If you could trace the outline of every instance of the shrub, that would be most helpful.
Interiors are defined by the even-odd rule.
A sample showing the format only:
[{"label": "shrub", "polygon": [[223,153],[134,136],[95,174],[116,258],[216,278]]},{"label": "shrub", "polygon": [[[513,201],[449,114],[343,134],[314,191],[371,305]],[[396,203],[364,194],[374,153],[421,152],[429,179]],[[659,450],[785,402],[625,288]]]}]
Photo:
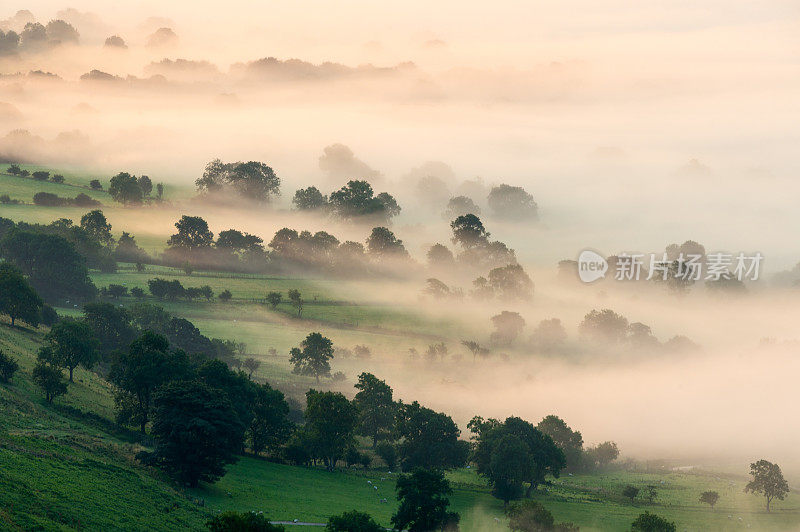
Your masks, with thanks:
[{"label": "shrub", "polygon": [[98,266],[101,272],[106,273],[116,273],[117,269],[117,264],[115,260],[110,256],[104,256],[100,261]]},{"label": "shrub", "polygon": [[646,512],[639,515],[633,522],[630,529],[635,532],[675,532],[677,528],[675,524],[657,515]]},{"label": "shrub", "polygon": [[87,207],[98,206],[102,204],[98,201],[83,193],[79,193],[71,202],[73,205],[81,207]]},{"label": "shrub", "polygon": [[138,299],[144,298],[145,294],[144,290],[142,288],[138,287],[135,287],[131,288],[130,292],[132,296]]},{"label": "shrub", "polygon": [[0,352],[0,382],[6,383],[10,381],[13,375],[19,368],[18,362],[12,358],[1,351]]},{"label": "shrub", "polygon": [[55,183],[64,183],[65,179],[63,175],[59,174],[56,174],[51,177],[51,181]]},{"label": "shrub", "polygon": [[226,289],[221,292],[218,296],[219,299],[224,302],[228,302],[232,297],[232,295],[230,291]]},{"label": "shrub", "polygon": [[368,514],[355,510],[335,516],[329,517],[326,528],[326,532],[379,532],[384,529]]},{"label": "shrub", "polygon": [[37,192],[33,197],[34,204],[41,206],[50,206],[48,207],[62,206],[66,203],[66,199],[60,197],[55,194],[50,193],[46,192]]},{"label": "shrub", "polygon": [[385,463],[390,470],[395,469],[397,464],[397,451],[396,446],[388,442],[381,442],[375,449],[377,454]]},{"label": "shrub", "polygon": [[282,532],[285,530],[283,526],[271,524],[269,520],[263,513],[247,512],[240,513],[233,511],[225,511],[215,516],[205,524],[211,532]]},{"label": "shrub", "polygon": [[32,175],[35,180],[43,181],[48,179],[50,177],[50,173],[46,171],[34,171]]},{"label": "shrub", "polygon": [[51,306],[47,304],[43,304],[41,311],[41,323],[49,327],[53,325],[58,321],[59,317],[55,309]]},{"label": "shrub", "polygon": [[89,185],[91,189],[96,190],[102,190],[103,188],[101,184],[98,179],[94,179],[90,181]]}]

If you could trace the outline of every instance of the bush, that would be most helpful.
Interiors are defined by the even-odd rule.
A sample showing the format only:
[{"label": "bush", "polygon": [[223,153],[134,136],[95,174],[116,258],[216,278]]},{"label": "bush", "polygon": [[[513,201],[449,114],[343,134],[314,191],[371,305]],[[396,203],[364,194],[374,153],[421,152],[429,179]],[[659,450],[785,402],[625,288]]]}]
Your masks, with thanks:
[{"label": "bush", "polygon": [[53,325],[58,321],[59,317],[55,309],[51,306],[47,304],[44,304],[41,309],[41,323],[49,327]]},{"label": "bush", "polygon": [[98,266],[101,272],[106,273],[116,273],[117,269],[117,264],[115,260],[110,256],[104,256],[100,261]]},{"label": "bush", "polygon": [[14,199],[13,201],[8,194],[2,194],[4,195],[0,195],[0,204],[18,204],[19,200]]},{"label": "bush", "polygon": [[336,516],[329,517],[326,528],[326,532],[379,532],[384,529],[368,514],[355,510]]},{"label": "bush", "polygon": [[138,287],[134,287],[130,289],[131,296],[132,296],[138,299],[140,299],[144,298],[145,294],[144,290],[142,288]]},{"label": "bush", "polygon": [[81,207],[87,207],[98,206],[102,204],[98,201],[93,199],[89,196],[83,193],[79,193],[71,202],[73,205]]},{"label": "bush", "polygon": [[215,516],[205,524],[211,532],[282,532],[285,530],[283,526],[271,524],[269,520],[263,513],[247,512],[240,513],[233,511],[227,511]]},{"label": "bush", "polygon": [[90,181],[89,185],[91,189],[96,190],[102,190],[103,188],[101,184],[98,179],[94,179]]},{"label": "bush", "polygon": [[232,295],[230,291],[226,289],[221,292],[218,296],[219,299],[224,302],[228,302],[232,297]]},{"label": "bush", "polygon": [[63,175],[59,174],[56,174],[51,177],[51,181],[55,183],[60,183],[58,184],[64,183],[65,179]]},{"label": "bush", "polygon": [[676,524],[658,516],[645,511],[645,513],[639,515],[636,520],[634,520],[631,526],[631,530],[635,532],[676,532]]},{"label": "bush", "polygon": [[10,381],[13,375],[19,368],[18,362],[12,358],[1,351],[0,352],[0,382],[6,383]]},{"label": "bush", "polygon": [[66,199],[60,197],[55,194],[50,193],[46,192],[37,192],[33,197],[33,201],[35,205],[53,207],[58,206],[62,206],[66,204]]},{"label": "bush", "polygon": [[381,442],[375,449],[377,454],[385,463],[390,470],[396,469],[398,456],[396,446],[388,442]]},{"label": "bush", "polygon": [[50,177],[50,173],[46,171],[34,171],[32,175],[35,180],[43,181],[48,179]]}]

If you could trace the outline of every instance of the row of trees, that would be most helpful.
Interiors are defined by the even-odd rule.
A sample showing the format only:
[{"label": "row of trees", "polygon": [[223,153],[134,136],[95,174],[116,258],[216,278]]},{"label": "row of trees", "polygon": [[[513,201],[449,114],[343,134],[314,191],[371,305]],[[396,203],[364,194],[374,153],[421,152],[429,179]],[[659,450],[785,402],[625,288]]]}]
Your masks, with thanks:
[{"label": "row of trees", "polygon": [[345,220],[356,220],[383,223],[387,223],[400,213],[401,209],[394,197],[386,192],[375,194],[370,184],[363,180],[350,180],[346,185],[331,193],[329,197],[324,195],[314,186],[297,190],[294,195],[292,202],[294,208],[301,211],[327,213]]}]

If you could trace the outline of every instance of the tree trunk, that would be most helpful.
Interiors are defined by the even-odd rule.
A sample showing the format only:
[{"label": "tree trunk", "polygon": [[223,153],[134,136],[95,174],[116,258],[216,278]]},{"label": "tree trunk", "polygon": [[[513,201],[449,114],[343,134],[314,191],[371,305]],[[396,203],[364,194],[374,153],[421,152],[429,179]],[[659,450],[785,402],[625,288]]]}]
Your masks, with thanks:
[{"label": "tree trunk", "polygon": [[11,326],[13,327],[15,323],[15,316],[13,315],[9,316],[11,317]]},{"label": "tree trunk", "polygon": [[73,373],[74,367],[70,367],[69,370],[69,380],[70,382],[74,382],[73,379]]},{"label": "tree trunk", "polygon": [[316,374],[315,373],[316,383],[319,384],[319,376],[320,375]]},{"label": "tree trunk", "polygon": [[147,417],[143,418],[140,424],[140,432],[143,434],[145,434],[145,428],[147,420],[146,418]]},{"label": "tree trunk", "polygon": [[770,502],[771,502],[769,497],[766,497],[766,510],[769,514],[770,510]]}]

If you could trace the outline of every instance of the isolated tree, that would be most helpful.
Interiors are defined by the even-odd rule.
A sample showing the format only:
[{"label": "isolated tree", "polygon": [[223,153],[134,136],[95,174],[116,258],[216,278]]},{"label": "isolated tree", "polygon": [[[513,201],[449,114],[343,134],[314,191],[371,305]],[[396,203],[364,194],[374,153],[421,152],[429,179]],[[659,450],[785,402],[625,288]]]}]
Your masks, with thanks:
[{"label": "isolated tree", "polygon": [[525,321],[517,312],[503,311],[501,313],[492,317],[491,320],[495,330],[491,335],[492,341],[499,345],[507,346],[512,344],[522,331],[525,325]]},{"label": "isolated tree", "polygon": [[253,418],[247,432],[247,436],[252,452],[258,454],[265,450],[274,453],[287,442],[291,434],[292,424],[289,419],[289,406],[285,399],[284,394],[278,390],[273,388],[269,384],[265,383],[255,387],[255,396],[251,406]]},{"label": "isolated tree", "polygon": [[528,193],[521,187],[510,186],[506,184],[502,184],[492,188],[487,198],[487,202],[494,216],[498,218],[513,220],[534,220],[538,218],[538,207],[532,195]]},{"label": "isolated tree", "polygon": [[174,224],[179,231],[170,237],[167,243],[171,248],[189,250],[206,249],[212,246],[214,237],[213,233],[209,229],[208,224],[202,217],[183,215],[179,221]]},{"label": "isolated tree", "polygon": [[455,264],[455,260],[453,254],[446,246],[438,243],[430,247],[426,255],[430,267],[451,267]]},{"label": "isolated tree", "polygon": [[43,304],[41,299],[22,274],[20,270],[11,264],[5,263],[0,263],[0,313],[8,315],[13,327],[17,319],[35,327],[40,323],[40,310]]},{"label": "isolated tree", "polygon": [[32,379],[35,384],[40,387],[45,395],[47,403],[52,403],[53,399],[59,396],[67,393],[67,385],[64,381],[61,369],[55,366],[46,360],[47,356],[39,359],[32,372]]},{"label": "isolated tree", "polygon": [[299,347],[292,348],[290,352],[290,361],[294,366],[293,373],[301,375],[310,375],[315,377],[318,384],[320,376],[330,376],[330,361],[333,357],[333,345],[330,339],[327,338],[316,332],[308,335],[302,342]]},{"label": "isolated tree", "polygon": [[630,529],[634,532],[675,532],[677,528],[675,524],[657,515],[646,512],[639,515],[633,522]]},{"label": "isolated tree", "polygon": [[556,350],[563,346],[567,336],[566,331],[559,318],[553,318],[540,321],[531,337],[532,344],[540,350],[546,352],[551,352]]},{"label": "isolated tree", "polygon": [[114,200],[120,203],[126,204],[140,204],[143,200],[143,192],[136,177],[126,172],[121,172],[110,179],[108,191]]},{"label": "isolated tree", "polygon": [[556,445],[563,451],[566,458],[566,468],[570,471],[576,471],[580,469],[583,452],[583,439],[580,431],[574,431],[568,426],[564,420],[554,415],[548,415],[541,420],[537,426],[537,429],[551,437]]},{"label": "isolated tree", "polygon": [[393,232],[385,227],[374,227],[371,233],[367,240],[367,249],[370,255],[377,259],[392,258],[406,258],[408,254],[403,244],[402,240],[397,239]]},{"label": "isolated tree", "polygon": [[69,381],[73,383],[73,371],[79,364],[89,371],[99,359],[99,342],[90,326],[86,322],[65,318],[54,325],[44,339],[49,345],[52,351],[52,358],[50,362],[57,366],[67,369],[69,373]]},{"label": "isolated tree", "polygon": [[577,531],[579,528],[571,523],[560,523],[556,524],[553,515],[538,501],[530,500],[511,503],[506,509],[506,514],[509,518],[508,525],[511,531],[520,532],[544,532],[548,531],[559,532],[564,532]]},{"label": "isolated tree", "polygon": [[252,378],[253,373],[257,371],[261,364],[260,361],[252,357],[248,357],[243,361],[242,365],[248,372],[248,378]]},{"label": "isolated tree", "polygon": [[161,200],[163,196],[164,186],[161,182],[156,185],[156,191],[157,197],[160,201]]},{"label": "isolated tree", "polygon": [[487,356],[489,354],[489,350],[485,347],[481,346],[479,342],[472,340],[462,340],[462,345],[468,349],[472,353],[473,357],[473,364],[475,361],[477,356],[479,355],[483,357]]},{"label": "isolated tree", "polygon": [[634,486],[630,485],[626,485],[622,491],[622,495],[627,498],[629,498],[632,503],[636,497],[639,493],[640,489]]},{"label": "isolated tree", "polygon": [[699,502],[708,504],[713,511],[715,505],[718,501],[720,496],[718,492],[714,491],[706,491],[701,494],[699,498]]},{"label": "isolated tree", "polygon": [[269,202],[273,196],[279,194],[280,186],[280,179],[271,167],[261,162],[254,161],[229,163],[223,163],[218,158],[207,164],[202,177],[195,181],[199,191],[216,192],[228,190],[245,199],[261,202]]},{"label": "isolated tree", "polygon": [[753,478],[745,487],[745,492],[749,492],[763,495],[766,502],[766,511],[769,512],[771,503],[774,499],[783,500],[789,491],[788,483],[784,478],[779,466],[766,460],[762,459],[750,465],[750,473]]},{"label": "isolated tree", "polygon": [[471,214],[459,215],[450,225],[453,232],[452,240],[454,244],[459,244],[466,249],[487,243],[489,235],[478,216]]},{"label": "isolated tree", "polygon": [[46,171],[33,171],[32,176],[35,180],[40,181],[47,181],[50,176],[50,172]]},{"label": "isolated tree", "polygon": [[333,211],[337,216],[347,219],[364,216],[388,220],[398,213],[400,209],[393,197],[385,192],[375,196],[372,187],[367,181],[359,180],[351,180],[339,190],[331,193],[329,199],[329,203]]},{"label": "isolated tree", "polygon": [[298,318],[302,317],[303,304],[304,302],[302,298],[301,294],[298,290],[294,289],[290,289],[288,292],[288,298],[297,309],[298,313]]},{"label": "isolated tree", "polygon": [[266,296],[266,300],[274,310],[281,302],[282,298],[282,294],[277,291],[270,291]]},{"label": "isolated tree", "polygon": [[426,532],[450,530],[455,530],[460,519],[458,514],[449,510],[449,497],[453,491],[449,482],[441,471],[417,468],[410,475],[399,475],[396,485],[397,497],[400,504],[391,521],[396,530],[407,530],[411,532]]},{"label": "isolated tree", "polygon": [[189,360],[182,351],[170,351],[168,339],[151,331],[144,331],[141,336],[132,342],[128,350],[119,352],[111,367],[108,379],[116,386],[115,401],[117,421],[124,424],[131,423],[139,426],[140,431],[144,433],[153,409],[153,395],[160,385],[188,376],[190,372]]},{"label": "isolated tree", "polygon": [[10,356],[0,351],[0,382],[7,383],[10,381],[14,374],[19,368],[17,361]]},{"label": "isolated tree", "polygon": [[510,300],[520,299],[521,300],[527,300],[532,299],[534,284],[520,264],[510,264],[506,266],[495,268],[489,271],[488,278],[489,285],[497,296],[503,299]]},{"label": "isolated tree", "polygon": [[102,190],[102,186],[99,180],[95,179],[94,179],[90,181],[89,185],[91,189],[96,190]]},{"label": "isolated tree", "polygon": [[7,168],[6,172],[11,175],[16,176],[20,174],[21,170],[18,164],[12,164]]},{"label": "isolated tree", "polygon": [[298,210],[305,211],[310,211],[319,209],[325,207],[327,204],[327,197],[322,194],[316,187],[312,186],[304,189],[298,189],[295,193],[292,202],[293,206]]},{"label": "isolated tree", "polygon": [[355,388],[359,390],[354,397],[353,402],[358,410],[359,420],[358,433],[372,439],[373,449],[377,444],[378,440],[388,438],[394,428],[395,412],[396,408],[392,396],[394,391],[386,382],[369,373],[364,372],[359,375]]},{"label": "isolated tree", "polygon": [[60,184],[64,183],[65,179],[63,175],[59,174],[55,174],[49,179],[54,183]]},{"label": "isolated tree", "polygon": [[462,215],[471,214],[478,216],[481,214],[481,209],[476,205],[472,199],[466,196],[456,196],[449,200],[444,214],[445,218],[452,220]]},{"label": "isolated tree", "polygon": [[463,466],[468,458],[469,448],[468,442],[459,439],[461,432],[450,416],[422,406],[416,401],[410,404],[399,404],[398,409],[395,439],[401,440],[398,448],[401,459],[401,466],[404,471],[409,471],[417,467],[432,469],[451,469]]},{"label": "isolated tree", "polygon": [[520,498],[523,493],[523,482],[531,477],[532,462],[529,458],[529,448],[522,439],[513,434],[505,434],[496,442],[491,451],[489,459],[489,466],[486,471],[486,475],[492,487],[492,494],[507,504],[511,500]]},{"label": "isolated tree", "polygon": [[218,297],[221,301],[226,302],[230,301],[232,297],[232,293],[228,290],[226,289],[219,293]]},{"label": "isolated tree", "polygon": [[149,258],[146,252],[138,246],[134,236],[127,232],[123,231],[117,242],[116,248],[114,250],[114,256],[118,261],[131,262],[136,262],[139,266],[143,262],[147,262]]},{"label": "isolated tree", "polygon": [[606,344],[615,344],[621,342],[626,336],[628,328],[628,321],[625,317],[620,315],[609,309],[599,310],[593,310],[587,314],[585,316],[579,327],[580,334],[588,339]]},{"label": "isolated tree", "polygon": [[368,514],[355,510],[329,517],[326,527],[326,532],[383,532],[384,529]]},{"label": "isolated tree", "polygon": [[225,392],[198,381],[172,381],[159,388],[153,397],[154,411],[151,432],[156,442],[152,460],[181,482],[191,487],[196,487],[200,481],[214,482],[225,474],[227,464],[237,460],[234,453],[241,449],[242,424]]},{"label": "isolated tree", "polygon": [[206,524],[210,532],[284,532],[286,527],[272,524],[269,518],[262,513],[250,512],[237,512],[229,510],[220,513],[212,517]]},{"label": "isolated tree", "polygon": [[357,408],[343,394],[336,392],[319,392],[312,389],[306,393],[307,404],[304,416],[306,423],[305,427],[316,453],[321,457],[328,469],[332,470],[348,449],[353,445],[354,433],[357,423]]},{"label": "isolated tree", "polygon": [[618,458],[620,452],[616,443],[612,441],[606,441],[589,448],[585,452],[583,456],[583,465],[592,468],[603,468]]},{"label": "isolated tree", "polygon": [[111,232],[112,227],[108,222],[105,216],[101,210],[93,210],[81,216],[80,226],[91,238],[104,245],[112,244],[113,238]]}]

